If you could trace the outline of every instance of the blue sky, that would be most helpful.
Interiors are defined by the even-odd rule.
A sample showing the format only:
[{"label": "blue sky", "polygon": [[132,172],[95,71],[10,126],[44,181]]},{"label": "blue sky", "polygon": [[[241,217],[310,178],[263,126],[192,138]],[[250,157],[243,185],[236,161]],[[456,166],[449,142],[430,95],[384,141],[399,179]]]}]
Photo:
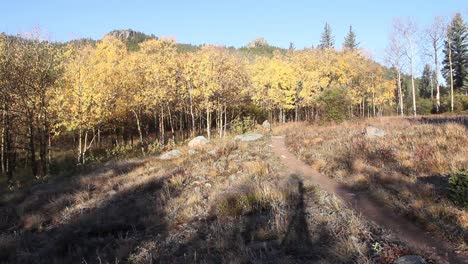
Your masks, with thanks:
[{"label": "blue sky", "polygon": [[307,47],[317,44],[325,22],[330,23],[335,37],[335,45],[340,47],[350,24],[354,27],[360,46],[371,51],[377,60],[382,60],[392,19],[396,17],[412,16],[421,27],[429,23],[435,15],[451,16],[458,11],[462,13],[464,17],[468,17],[468,0],[418,0],[372,1],[368,0],[296,1],[250,1],[246,0],[230,1],[150,1],[138,0],[130,1],[76,0],[72,1],[46,0],[3,0],[1,2],[0,31],[16,34],[27,32],[36,27],[48,33],[51,39],[63,41],[81,37],[99,38],[111,30],[130,28],[159,36],[173,36],[178,42],[198,44],[208,43],[240,47],[256,37],[264,37],[273,45],[287,47],[292,40],[298,48]]}]

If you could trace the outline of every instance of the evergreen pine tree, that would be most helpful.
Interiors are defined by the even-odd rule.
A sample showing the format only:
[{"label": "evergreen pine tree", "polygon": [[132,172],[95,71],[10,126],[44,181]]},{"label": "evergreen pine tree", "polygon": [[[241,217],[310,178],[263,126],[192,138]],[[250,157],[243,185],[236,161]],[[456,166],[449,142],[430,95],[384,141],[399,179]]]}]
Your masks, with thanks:
[{"label": "evergreen pine tree", "polygon": [[322,49],[330,49],[334,48],[334,38],[332,35],[331,28],[328,23],[325,23],[324,30],[322,33],[321,40],[319,46]]},{"label": "evergreen pine tree", "polygon": [[462,92],[466,95],[468,95],[468,74],[466,74],[464,79],[462,89],[461,87]]},{"label": "evergreen pine tree", "polygon": [[345,49],[353,51],[357,49],[359,44],[359,43],[356,42],[356,36],[352,28],[352,26],[350,26],[349,29],[349,31],[346,37],[343,45]]},{"label": "evergreen pine tree", "polygon": [[464,81],[468,73],[468,33],[467,28],[460,13],[457,13],[454,17],[451,23],[448,28],[447,37],[444,44],[444,56],[442,74],[447,79],[447,83],[450,83],[450,77],[449,52],[449,40],[450,42],[451,51],[452,59],[453,77],[454,83],[454,90],[461,90],[464,85]]},{"label": "evergreen pine tree", "polygon": [[429,64],[425,64],[424,68],[419,84],[419,95],[424,98],[430,98],[431,96],[431,88],[433,76],[433,72]]}]

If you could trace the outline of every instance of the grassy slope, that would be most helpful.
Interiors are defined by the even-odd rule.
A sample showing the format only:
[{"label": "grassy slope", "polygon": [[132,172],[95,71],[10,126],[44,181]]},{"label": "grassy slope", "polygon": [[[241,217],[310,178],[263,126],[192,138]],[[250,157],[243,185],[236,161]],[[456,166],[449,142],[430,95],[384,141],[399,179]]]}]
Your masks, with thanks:
[{"label": "grassy slope", "polygon": [[[239,263],[254,262],[265,262],[302,263],[306,261],[329,263],[361,263],[376,262],[389,263],[397,256],[405,252],[404,248],[379,229],[362,220],[333,196],[317,190],[297,176],[281,173],[278,161],[271,154],[268,138],[254,143],[215,142],[209,147],[192,156],[186,155],[179,159],[171,161],[161,161],[154,157],[107,163],[90,174],[74,176],[73,180],[40,185],[25,191],[2,196],[0,201],[0,262],[37,263],[98,263],[115,262],[133,263],[168,262],[172,263],[215,262]],[[216,149],[216,153],[207,153],[211,149]]]},{"label": "grassy slope", "polygon": [[[369,192],[378,200],[402,214],[418,222],[429,231],[440,233],[456,244],[460,250],[467,250],[468,211],[456,206],[448,199],[447,190],[448,174],[458,170],[468,170],[468,135],[466,125],[447,122],[441,119],[436,122],[422,123],[418,120],[410,120],[395,118],[384,118],[322,127],[299,124],[283,127],[278,133],[287,133],[287,143],[290,149],[310,165],[325,174],[354,188]],[[383,138],[367,139],[360,134],[370,124],[385,129],[387,135]]]}]

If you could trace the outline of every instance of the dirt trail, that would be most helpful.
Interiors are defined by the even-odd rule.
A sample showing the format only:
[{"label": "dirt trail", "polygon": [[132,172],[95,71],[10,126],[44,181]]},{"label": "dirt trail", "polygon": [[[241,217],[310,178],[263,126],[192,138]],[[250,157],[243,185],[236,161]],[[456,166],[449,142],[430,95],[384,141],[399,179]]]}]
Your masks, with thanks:
[{"label": "dirt trail", "polygon": [[425,252],[427,256],[439,263],[468,263],[468,256],[464,255],[458,255],[452,247],[442,239],[432,236],[413,223],[396,214],[390,209],[382,206],[378,204],[365,194],[351,191],[328,177],[320,174],[305,163],[296,158],[286,147],[283,136],[272,136],[272,150],[280,158],[291,174],[296,173],[303,176],[305,180],[311,181],[322,189],[335,194],[351,206],[357,212],[381,226],[392,231],[397,237],[415,249]]}]

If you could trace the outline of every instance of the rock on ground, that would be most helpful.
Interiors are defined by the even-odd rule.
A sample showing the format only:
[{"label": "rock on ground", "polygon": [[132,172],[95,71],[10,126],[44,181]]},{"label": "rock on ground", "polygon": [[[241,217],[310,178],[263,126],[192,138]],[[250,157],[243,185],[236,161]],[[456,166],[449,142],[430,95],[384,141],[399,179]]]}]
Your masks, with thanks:
[{"label": "rock on ground", "polygon": [[179,150],[175,149],[173,150],[172,150],[163,154],[158,158],[161,160],[168,160],[180,157],[181,155],[182,157],[182,152]]},{"label": "rock on ground", "polygon": [[365,135],[366,137],[371,138],[377,137],[381,137],[385,136],[385,131],[382,129],[375,127],[371,126],[367,126],[366,128]]},{"label": "rock on ground", "polygon": [[234,140],[245,141],[254,141],[259,139],[263,137],[263,135],[262,134],[252,133],[245,133],[247,134],[238,135],[234,137]]},{"label": "rock on ground", "polygon": [[262,125],[265,130],[270,131],[271,129],[271,125],[268,120],[265,120],[262,124]]},{"label": "rock on ground", "polygon": [[188,146],[191,148],[196,148],[205,145],[209,143],[209,140],[207,139],[203,136],[198,136],[189,141]]},{"label": "rock on ground", "polygon": [[212,156],[216,156],[217,154],[217,150],[215,149],[211,149],[213,150],[209,150],[207,153]]},{"label": "rock on ground", "polygon": [[415,255],[406,255],[408,256],[403,256],[395,260],[394,264],[427,264],[427,263],[422,257]]}]

